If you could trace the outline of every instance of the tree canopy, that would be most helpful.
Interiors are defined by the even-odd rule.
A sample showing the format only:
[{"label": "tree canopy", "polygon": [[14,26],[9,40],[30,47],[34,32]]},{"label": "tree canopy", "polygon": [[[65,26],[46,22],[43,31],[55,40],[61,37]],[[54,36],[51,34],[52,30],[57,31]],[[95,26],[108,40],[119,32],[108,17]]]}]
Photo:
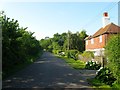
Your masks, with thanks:
[{"label": "tree canopy", "polygon": [[64,51],[69,49],[70,50],[74,50],[74,49],[79,51],[82,52],[85,50],[85,40],[84,42],[85,37],[89,36],[87,35],[85,30],[83,30],[79,33],[80,32],[73,33],[69,31],[68,32],[68,33],[65,32],[61,34],[57,33],[53,35],[53,38],[45,39],[41,39],[40,42],[41,46],[45,49],[49,51],[49,49],[52,53],[52,50],[60,50]]},{"label": "tree canopy", "polygon": [[0,16],[0,21],[2,24],[2,60],[3,74],[7,74],[8,70],[14,68],[14,66],[22,64],[27,62],[31,62],[35,60],[35,58],[39,56],[39,52],[40,53],[42,49],[40,45],[38,39],[37,41],[35,37],[33,37],[33,34],[35,33],[26,31],[28,29],[26,28],[20,27],[18,21],[13,19],[11,19],[7,17],[5,16],[7,15],[2,15],[4,16]]}]

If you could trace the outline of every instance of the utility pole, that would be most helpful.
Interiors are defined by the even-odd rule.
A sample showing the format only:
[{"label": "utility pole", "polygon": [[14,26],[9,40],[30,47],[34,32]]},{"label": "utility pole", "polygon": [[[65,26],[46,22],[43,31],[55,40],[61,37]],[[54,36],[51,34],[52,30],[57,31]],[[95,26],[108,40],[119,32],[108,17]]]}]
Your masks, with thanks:
[{"label": "utility pole", "polygon": [[68,51],[70,49],[69,45],[70,47],[70,39],[69,41],[70,37],[70,34],[69,36],[70,32],[68,29]]}]

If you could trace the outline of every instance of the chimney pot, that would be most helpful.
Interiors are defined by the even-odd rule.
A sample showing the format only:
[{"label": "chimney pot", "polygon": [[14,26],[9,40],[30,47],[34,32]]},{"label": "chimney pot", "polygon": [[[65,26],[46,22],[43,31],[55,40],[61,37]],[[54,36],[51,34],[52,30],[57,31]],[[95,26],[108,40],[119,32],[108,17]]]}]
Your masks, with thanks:
[{"label": "chimney pot", "polygon": [[103,15],[104,17],[108,17],[108,13],[106,12],[104,12]]}]

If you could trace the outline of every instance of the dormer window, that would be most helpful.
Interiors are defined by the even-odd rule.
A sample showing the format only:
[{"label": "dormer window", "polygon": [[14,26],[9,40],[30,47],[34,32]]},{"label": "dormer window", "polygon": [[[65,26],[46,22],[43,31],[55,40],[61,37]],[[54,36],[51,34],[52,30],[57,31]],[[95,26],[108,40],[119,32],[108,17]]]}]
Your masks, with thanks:
[{"label": "dormer window", "polygon": [[100,35],[99,37],[99,41],[101,44],[102,40],[102,35]]},{"label": "dormer window", "polygon": [[94,44],[94,39],[92,37],[91,42],[91,44]]}]

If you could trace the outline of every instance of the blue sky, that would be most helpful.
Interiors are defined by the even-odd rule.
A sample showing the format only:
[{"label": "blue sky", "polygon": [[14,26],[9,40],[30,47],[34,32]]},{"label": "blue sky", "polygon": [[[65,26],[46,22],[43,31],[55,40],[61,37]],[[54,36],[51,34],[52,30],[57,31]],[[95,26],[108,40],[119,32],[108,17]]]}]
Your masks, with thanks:
[{"label": "blue sky", "polygon": [[69,30],[74,33],[78,31],[80,32],[83,28],[84,29],[86,30],[88,35],[91,35],[95,33],[98,29],[102,27],[102,18],[103,12],[107,11],[109,14],[111,20],[110,21],[116,24],[118,24],[118,6],[116,2],[6,2],[8,3],[4,3],[3,7],[0,8],[3,10],[4,10],[6,15],[12,19],[13,18],[16,20],[18,20],[21,27],[28,27],[28,31],[30,31],[35,32],[34,37],[35,35],[38,40],[47,36],[51,37],[56,33],[60,33],[66,32]]}]

